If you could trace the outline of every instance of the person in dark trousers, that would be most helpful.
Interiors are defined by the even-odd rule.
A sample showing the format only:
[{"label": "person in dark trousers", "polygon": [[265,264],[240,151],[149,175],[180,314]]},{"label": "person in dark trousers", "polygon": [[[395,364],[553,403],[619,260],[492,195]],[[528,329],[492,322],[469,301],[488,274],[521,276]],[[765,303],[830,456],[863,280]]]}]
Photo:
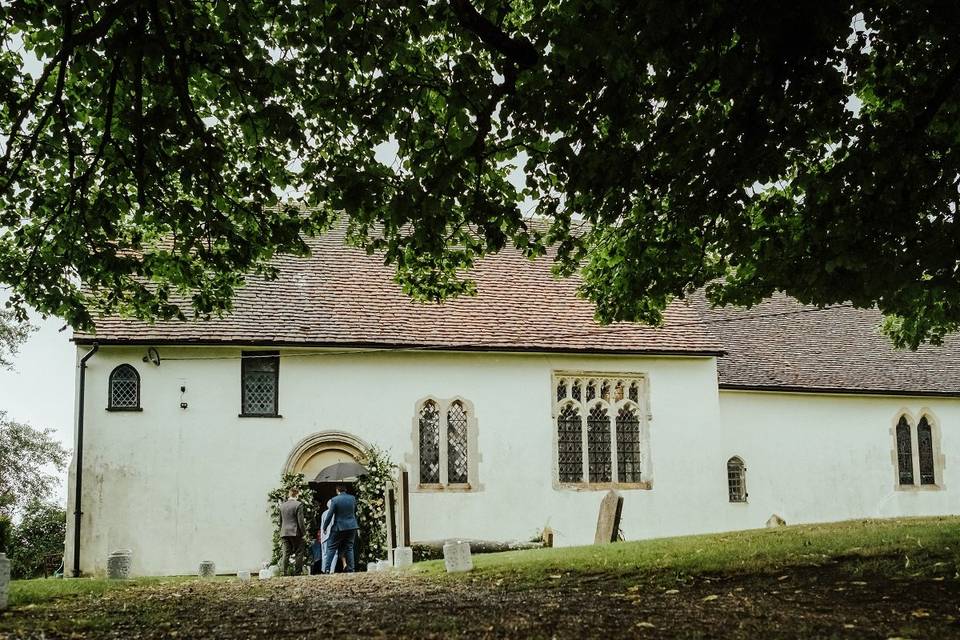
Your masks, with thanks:
[{"label": "person in dark trousers", "polygon": [[295,575],[302,575],[304,556],[304,542],[303,538],[306,532],[303,503],[298,500],[299,489],[295,487],[290,489],[287,500],[280,504],[281,525],[279,532],[282,544],[281,569],[282,575],[287,575],[289,568],[289,558],[291,554],[295,555]]},{"label": "person in dark trousers", "polygon": [[333,573],[336,559],[342,556],[346,563],[345,572],[354,572],[354,544],[359,527],[356,516],[356,499],[347,492],[347,486],[339,483],[336,488],[337,495],[329,501],[329,507],[324,514],[320,527],[331,532],[324,564],[326,571]]}]

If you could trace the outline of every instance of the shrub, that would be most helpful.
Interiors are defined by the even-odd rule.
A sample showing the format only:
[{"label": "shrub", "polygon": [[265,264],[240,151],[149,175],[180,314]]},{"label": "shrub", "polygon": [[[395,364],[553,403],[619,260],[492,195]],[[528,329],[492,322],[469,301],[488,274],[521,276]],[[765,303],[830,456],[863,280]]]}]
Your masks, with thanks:
[{"label": "shrub", "polygon": [[66,510],[57,505],[35,500],[26,506],[22,520],[13,527],[8,548],[12,578],[23,579],[48,576],[62,560],[66,530]]}]

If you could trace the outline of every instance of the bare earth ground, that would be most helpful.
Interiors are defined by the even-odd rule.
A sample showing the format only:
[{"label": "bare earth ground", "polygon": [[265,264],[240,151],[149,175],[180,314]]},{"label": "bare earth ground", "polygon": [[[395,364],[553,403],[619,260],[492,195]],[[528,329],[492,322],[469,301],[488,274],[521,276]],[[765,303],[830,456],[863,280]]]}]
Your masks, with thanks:
[{"label": "bare earth ground", "polygon": [[533,585],[511,579],[471,575],[367,574],[277,579],[243,584],[236,580],[190,581],[131,587],[95,596],[79,596],[19,607],[0,615],[0,638],[217,638],[236,639],[412,637],[419,638],[469,637],[474,638],[674,638],[960,638],[960,580],[955,576],[892,578],[883,574],[853,573],[842,561],[817,567],[795,567],[777,572],[718,577],[705,575],[672,579],[584,572],[549,575],[546,584]]}]

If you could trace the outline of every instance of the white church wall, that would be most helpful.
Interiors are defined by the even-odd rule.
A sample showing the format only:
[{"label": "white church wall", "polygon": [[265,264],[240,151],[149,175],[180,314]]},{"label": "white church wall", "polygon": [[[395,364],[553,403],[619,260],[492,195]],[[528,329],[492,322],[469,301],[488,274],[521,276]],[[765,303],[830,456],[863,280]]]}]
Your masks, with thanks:
[{"label": "white church wall", "polygon": [[[833,394],[747,392],[726,390],[720,392],[723,438],[719,467],[735,454],[745,461],[748,503],[727,505],[722,527],[732,529],[761,525],[772,513],[778,514],[790,524],[832,521],[852,518],[960,514],[960,468],[953,461],[960,457],[960,398],[865,396]],[[925,413],[935,418],[940,428],[940,451],[944,463],[938,471],[937,488],[926,487],[904,490],[898,487],[892,427],[904,411],[915,420]]]},{"label": "white church wall", "polygon": [[[302,438],[321,431],[339,430],[388,450],[395,461],[403,462],[413,453],[412,420],[416,401],[426,396],[467,398],[476,407],[480,491],[411,493],[411,526],[414,541],[455,537],[503,540],[527,539],[546,524],[554,529],[557,544],[591,543],[602,492],[554,488],[552,373],[557,370],[647,374],[652,416],[650,435],[654,474],[653,490],[626,490],[622,528],[629,539],[716,529],[713,515],[725,506],[725,474],[715,463],[720,428],[714,358],[695,358],[492,354],[393,353],[305,356],[298,350],[281,350],[278,418],[240,418],[240,348],[160,348],[161,366],[141,362],[147,347],[106,347],[88,362],[81,565],[85,572],[102,572],[110,550],[132,548],[135,574],[176,574],[193,572],[200,560],[213,560],[221,571],[255,567],[269,556],[271,533],[265,496],[277,483],[288,456]],[[109,372],[122,362],[135,365],[142,384],[140,412],[106,412]],[[69,531],[67,559],[72,558],[72,535]]]}]

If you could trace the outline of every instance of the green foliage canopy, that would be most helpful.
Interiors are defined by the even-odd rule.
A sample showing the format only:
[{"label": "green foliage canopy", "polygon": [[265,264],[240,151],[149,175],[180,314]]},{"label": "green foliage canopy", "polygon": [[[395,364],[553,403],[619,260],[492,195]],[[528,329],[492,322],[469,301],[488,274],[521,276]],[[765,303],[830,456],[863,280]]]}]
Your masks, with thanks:
[{"label": "green foliage canopy", "polygon": [[24,508],[36,500],[46,500],[59,482],[59,478],[49,473],[46,469],[51,466],[61,471],[67,464],[68,453],[54,437],[51,429],[38,429],[8,418],[6,412],[0,410],[0,515],[9,515],[14,511]]},{"label": "green foliage canopy", "polygon": [[[222,312],[247,273],[272,274],[267,261],[278,252],[303,253],[303,234],[323,230],[335,211],[347,213],[353,239],[396,267],[398,280],[415,298],[438,299],[472,290],[465,270],[480,256],[511,244],[534,256],[555,244],[558,272],[583,275],[582,293],[596,303],[599,319],[657,322],[668,300],[704,286],[712,303],[749,305],[780,289],[807,303],[880,306],[900,344],[914,345],[960,327],[956,214],[960,168],[960,4],[927,0],[723,2],[572,0],[337,1],[187,0],[12,0],[0,6],[0,129],[6,137],[0,158],[0,278],[23,300],[83,327],[97,308],[153,318]],[[528,224],[526,214],[538,214],[547,226]],[[190,305],[174,304],[177,294],[189,295]]]},{"label": "green foliage canopy", "polygon": [[62,560],[66,535],[66,513],[63,507],[38,500],[33,500],[26,507],[18,524],[13,527],[8,553],[11,561],[11,574],[14,579],[25,579],[48,576]]}]

